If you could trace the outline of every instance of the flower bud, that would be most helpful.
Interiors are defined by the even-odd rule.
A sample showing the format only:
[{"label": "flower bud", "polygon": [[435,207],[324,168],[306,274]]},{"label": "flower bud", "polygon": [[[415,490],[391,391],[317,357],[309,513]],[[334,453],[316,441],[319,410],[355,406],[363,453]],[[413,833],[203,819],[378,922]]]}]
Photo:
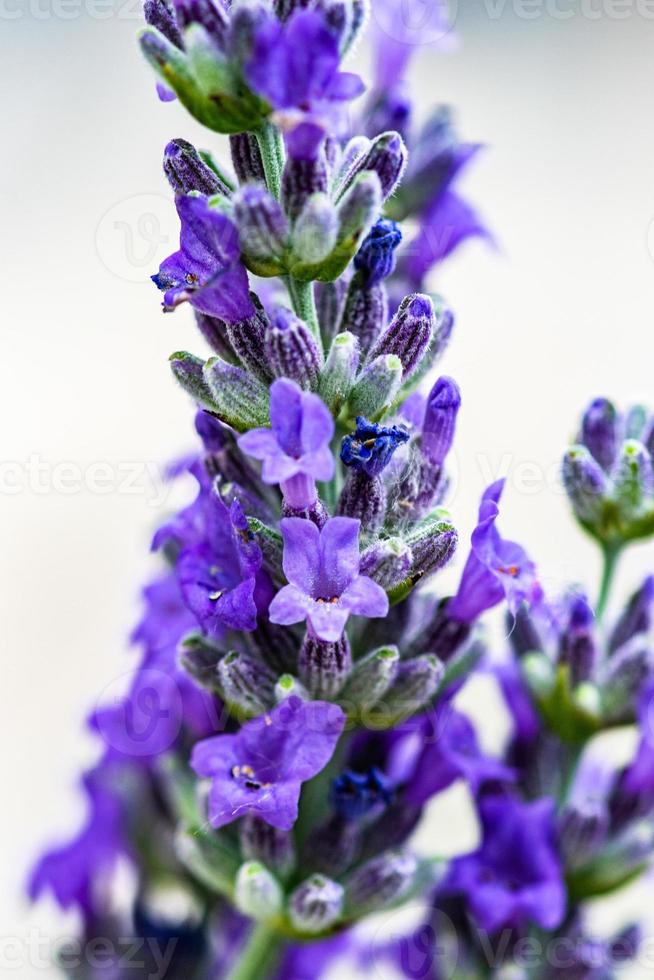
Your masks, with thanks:
[{"label": "flower bud", "polygon": [[243,367],[265,383],[271,382],[273,375],[266,351],[266,341],[269,330],[269,321],[264,309],[255,294],[251,294],[256,311],[250,316],[244,319],[228,323],[226,329],[230,345]]},{"label": "flower bud", "polygon": [[323,262],[331,253],[336,243],[339,227],[338,215],[328,195],[321,192],[312,194],[305,202],[298,216],[294,227],[292,239],[292,264],[317,264]]},{"label": "flower bud", "polygon": [[241,850],[244,857],[251,861],[260,862],[284,879],[293,869],[295,865],[295,851],[292,833],[280,830],[252,814],[248,814],[239,822],[239,827]]},{"label": "flower bud", "polygon": [[348,401],[349,412],[351,416],[362,416],[373,421],[380,417],[392,402],[398,393],[402,383],[403,368],[400,358],[391,352],[376,357],[365,367],[350,394]]},{"label": "flower bud", "polygon": [[232,163],[238,179],[241,184],[252,182],[257,182],[265,185],[266,181],[262,157],[255,134],[244,132],[230,135],[229,139]]},{"label": "flower bud", "polygon": [[543,642],[529,609],[521,605],[516,612],[515,616],[509,613],[507,614],[506,633],[513,651],[518,658],[535,651],[544,651]]},{"label": "flower bud", "polygon": [[444,674],[444,666],[440,659],[431,653],[400,662],[396,678],[384,697],[380,706],[383,710],[384,719],[390,726],[399,724],[424,707],[435,695]]},{"label": "flower bud", "polygon": [[345,332],[337,335],[333,341],[319,382],[318,393],[334,415],[338,415],[353,386],[359,362],[359,347],[357,339],[351,333]]},{"label": "flower bud", "polygon": [[204,368],[204,377],[213,401],[213,409],[224,422],[240,432],[269,424],[269,398],[267,389],[255,378],[247,372],[224,361],[219,357],[209,358]]},{"label": "flower bud", "polygon": [[374,580],[386,590],[392,589],[408,576],[413,560],[413,555],[407,543],[399,537],[392,537],[379,539],[362,552],[360,563],[360,573],[366,575]]},{"label": "flower bud", "polygon": [[307,159],[295,157],[289,154],[287,158],[282,177],[282,188],[281,197],[283,207],[290,221],[294,222],[298,217],[308,199],[315,194],[323,194],[327,192],[329,183],[329,178],[326,158],[322,147],[316,155]]},{"label": "flower bud", "polygon": [[559,663],[567,665],[570,673],[570,683],[573,688],[592,677],[598,654],[593,628],[594,620],[594,615],[585,597],[577,596],[572,603],[567,627],[560,634],[558,657]]},{"label": "flower bud", "polygon": [[436,381],[428,396],[421,432],[421,447],[425,456],[436,466],[442,465],[453,443],[457,418],[461,403],[460,391],[455,381],[449,377],[443,376]]},{"label": "flower bud", "polygon": [[229,29],[229,17],[221,0],[174,0],[174,4],[177,20],[182,32],[192,24],[198,24],[202,26],[214,42],[222,49]]},{"label": "flower bud", "polygon": [[471,626],[449,616],[447,612],[447,600],[443,600],[439,604],[433,619],[420,638],[421,646],[432,651],[439,660],[446,663],[457,653],[470,637]]},{"label": "flower bud", "polygon": [[202,335],[213,352],[219,355],[224,360],[230,363],[236,363],[236,356],[229,342],[226,325],[224,321],[212,316],[194,310],[196,323]]},{"label": "flower bud", "polygon": [[646,448],[639,442],[635,440],[628,440],[623,444],[621,454],[617,464],[617,470],[614,482],[614,494],[618,502],[622,516],[628,520],[638,516],[649,501],[654,490],[654,471],[650,455]]},{"label": "flower bud", "polygon": [[288,378],[296,382],[304,389],[313,390],[317,387],[323,362],[323,355],[311,330],[307,327],[306,323],[285,307],[278,307],[274,314],[266,336],[265,345],[266,358],[275,376]]},{"label": "flower bud", "polygon": [[299,885],[290,895],[288,901],[288,909],[289,917],[294,929],[306,935],[315,935],[328,930],[340,919],[343,907],[344,889],[340,884],[320,874],[314,874]]},{"label": "flower bud", "polygon": [[222,696],[229,706],[246,717],[254,717],[264,713],[274,705],[274,688],[276,677],[263,661],[247,652],[231,651],[219,662],[217,671],[219,684]]},{"label": "flower bud", "polygon": [[174,139],[168,143],[164,151],[163,170],[168,181],[175,194],[185,194],[195,191],[208,196],[219,194],[230,196],[230,189],[219,179],[217,175],[202,159],[193,145],[184,139]]},{"label": "flower bud", "polygon": [[577,445],[570,448],[564,456],[562,472],[563,483],[577,519],[582,523],[592,526],[601,522],[608,485],[605,473],[585,446]]},{"label": "flower bud", "polygon": [[310,694],[294,675],[286,673],[279,677],[275,686],[275,699],[277,703],[282,701],[291,696],[297,696],[304,700],[311,700]]},{"label": "flower bud", "polygon": [[347,821],[355,821],[370,815],[372,811],[379,812],[387,807],[393,800],[394,796],[392,782],[374,765],[368,772],[362,773],[347,769],[333,780],[330,795],[330,801],[334,810],[338,816]]},{"label": "flower bud", "polygon": [[414,372],[430,344],[435,318],[433,302],[429,296],[422,294],[412,294],[404,299],[386,331],[380,336],[369,352],[369,360],[388,354],[393,354],[399,358],[403,367],[403,379],[405,380]]},{"label": "flower bud", "polygon": [[333,282],[317,283],[315,290],[317,311],[322,337],[327,347],[337,333],[342,320],[347,290],[347,284],[344,277]]},{"label": "flower bud", "polygon": [[175,378],[184,390],[195,400],[197,404],[209,411],[216,412],[217,407],[210,389],[204,378],[204,361],[187,352],[175,352],[170,358],[171,369]]},{"label": "flower bud", "polygon": [[155,28],[169,41],[181,50],[185,47],[172,4],[165,0],[145,0],[143,7],[144,18],[147,24]]},{"label": "flower bud", "polygon": [[237,907],[242,913],[257,920],[268,920],[274,918],[281,910],[283,899],[282,889],[278,881],[264,865],[257,861],[247,861],[239,869],[235,883],[234,900]]},{"label": "flower bud", "polygon": [[358,917],[382,910],[397,901],[408,892],[414,882],[418,867],[415,857],[405,852],[386,852],[356,869],[349,878],[346,885],[346,912]]},{"label": "flower bud", "polygon": [[388,319],[388,299],[386,289],[382,282],[369,287],[363,285],[360,274],[356,272],[350,283],[340,321],[342,327],[357,336],[363,354],[367,353],[372,345],[377,339]]},{"label": "flower bud", "polygon": [[380,700],[397,677],[400,662],[399,649],[394,646],[385,646],[374,650],[360,659],[356,661],[339,697],[339,701],[348,709],[352,706],[359,708],[374,705]]},{"label": "flower bud", "polygon": [[181,865],[188,869],[195,878],[211,891],[216,891],[222,894],[231,894],[234,877],[238,870],[238,856],[233,846],[220,831],[208,833],[197,827],[189,829],[180,826],[174,837],[174,852]]},{"label": "flower bud", "polygon": [[360,173],[342,198],[338,206],[339,226],[338,244],[343,249],[347,248],[348,260],[355,255],[361,241],[378,214],[381,204],[381,193],[379,181],[374,174],[366,173]]},{"label": "flower bud", "polygon": [[382,478],[377,476],[371,477],[361,470],[350,470],[338,500],[336,510],[336,515],[359,519],[361,526],[361,530],[370,533],[379,529],[383,523],[386,507],[386,491]]},{"label": "flower bud", "polygon": [[617,457],[621,437],[620,428],[620,419],[615,407],[608,399],[598,398],[593,401],[583,415],[580,442],[585,445],[602,468],[607,471],[611,469]]},{"label": "flower bud", "polygon": [[411,579],[414,584],[421,579],[444,567],[451,559],[457,547],[458,537],[456,530],[449,520],[444,517],[443,512],[437,512],[432,516],[428,517],[410,530],[405,539],[412,552],[413,558],[410,575]]},{"label": "flower bud", "polygon": [[179,647],[178,658],[180,666],[203,687],[214,692],[219,691],[220,687],[217,670],[218,664],[224,655],[223,651],[214,646],[203,634],[194,632],[184,637]]},{"label": "flower bud", "polygon": [[359,273],[362,286],[369,288],[391,275],[395,267],[395,251],[402,240],[402,234],[399,226],[393,221],[389,219],[381,218],[374,224],[354,258],[354,267]]},{"label": "flower bud", "polygon": [[603,803],[589,799],[582,802],[569,804],[564,807],[559,818],[558,837],[560,847],[567,867],[583,864],[603,842],[607,833],[608,816]]},{"label": "flower bud", "polygon": [[383,201],[388,198],[401,180],[407,161],[407,151],[401,136],[396,132],[386,132],[376,137],[365,155],[356,162],[345,182],[347,188],[360,172],[375,172],[379,178]]},{"label": "flower bud", "polygon": [[[255,630],[244,634],[243,638],[249,649],[257,659],[261,660],[272,669],[275,675],[296,669],[299,643],[299,638],[294,630],[272,624],[266,616],[260,616]],[[277,689],[275,685],[275,699],[277,699]]]},{"label": "flower bud", "polygon": [[315,699],[335,697],[341,689],[350,672],[352,664],[351,652],[347,637],[344,633],[340,639],[334,642],[320,640],[309,627],[306,633],[299,655],[299,677],[301,682]]},{"label": "flower bud", "polygon": [[638,634],[649,632],[653,621],[654,603],[654,575],[649,575],[638,590],[633,594],[613,630],[609,643],[609,652],[613,653]]},{"label": "flower bud", "polygon": [[241,249],[248,267],[257,274],[263,276],[278,275],[282,270],[281,261],[288,243],[289,235],[288,221],[279,203],[262,184],[246,184],[237,191],[234,197],[234,214],[239,233]]}]

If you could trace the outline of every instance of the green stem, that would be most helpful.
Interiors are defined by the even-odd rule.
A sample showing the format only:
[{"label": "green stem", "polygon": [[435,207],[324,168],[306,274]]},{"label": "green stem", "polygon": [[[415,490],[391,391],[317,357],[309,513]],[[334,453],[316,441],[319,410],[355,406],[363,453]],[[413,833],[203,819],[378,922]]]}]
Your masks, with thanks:
[{"label": "green stem", "polygon": [[599,623],[602,618],[607,606],[611,588],[621,551],[620,545],[603,545],[603,570],[599,594],[596,609],[596,617]]},{"label": "green stem", "polygon": [[262,158],[267,187],[278,200],[281,194],[282,173],[284,166],[284,150],[282,138],[278,129],[267,121],[255,133]]},{"label": "green stem", "polygon": [[314,282],[297,280],[291,276],[287,276],[286,281],[294,312],[307,323],[317,340],[322,345],[314,296]]},{"label": "green stem", "polygon": [[277,931],[264,923],[255,926],[246,945],[237,962],[228,975],[227,980],[264,980],[271,975],[280,957],[283,938]]}]

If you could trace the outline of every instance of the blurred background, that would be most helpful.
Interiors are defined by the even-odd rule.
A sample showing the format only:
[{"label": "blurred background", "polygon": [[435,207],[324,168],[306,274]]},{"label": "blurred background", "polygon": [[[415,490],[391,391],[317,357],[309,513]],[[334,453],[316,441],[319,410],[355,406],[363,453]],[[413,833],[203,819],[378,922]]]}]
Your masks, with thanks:
[{"label": "blurred background", "polygon": [[[72,833],[83,814],[75,783],[81,767],[95,758],[96,748],[83,730],[83,717],[95,703],[122,689],[132,664],[126,638],[138,612],[138,590],[154,563],[148,552],[151,532],[164,513],[184,500],[188,489],[165,484],[164,464],[192,446],[192,408],[169,375],[167,356],[176,349],[203,350],[188,310],[162,318],[157,294],[148,277],[176,246],[177,222],[159,162],[166,140],[179,135],[224,154],[224,140],[201,131],[177,104],[162,105],[133,38],[140,25],[139,0],[2,0],[0,51],[5,96],[0,188],[3,230],[0,504],[3,679],[0,685],[3,800],[0,827],[6,857],[0,900],[0,969],[17,977],[56,976],[48,961],[53,941],[73,927],[46,904],[30,911],[22,893],[29,862],[42,844]],[[578,581],[595,594],[600,571],[594,546],[574,528],[557,478],[560,455],[587,400],[602,393],[624,405],[642,399],[654,407],[654,109],[654,9],[644,0],[461,0],[454,16],[459,43],[446,52],[425,48],[412,69],[420,105],[453,104],[462,137],[488,145],[461,184],[497,238],[496,250],[476,241],[466,246],[437,273],[434,283],[458,314],[457,333],[441,367],[460,382],[464,400],[455,452],[456,478],[450,505],[464,542],[472,529],[480,491],[500,474],[508,476],[501,527],[536,557],[547,589]],[[420,834],[424,845],[453,851],[467,843],[458,798],[439,801]],[[615,597],[624,596],[654,563],[651,544],[631,550],[619,576]],[[645,883],[618,907],[597,906],[598,919],[616,926],[629,909],[651,906],[652,882]],[[485,740],[501,739],[505,725],[492,691],[481,685],[472,696],[484,705]],[[630,973],[635,978],[653,975],[642,963]],[[457,563],[443,584],[455,581],[466,549]],[[365,69],[364,47],[355,59]]]}]

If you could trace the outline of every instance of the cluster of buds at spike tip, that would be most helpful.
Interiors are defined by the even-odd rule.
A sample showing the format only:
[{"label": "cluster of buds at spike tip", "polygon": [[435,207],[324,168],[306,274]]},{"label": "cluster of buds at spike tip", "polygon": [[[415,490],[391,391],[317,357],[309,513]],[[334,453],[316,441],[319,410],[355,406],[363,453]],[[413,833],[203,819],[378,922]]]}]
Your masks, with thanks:
[{"label": "cluster of buds at spike tip", "polygon": [[641,408],[624,416],[606,399],[595,399],[584,414],[578,443],[568,450],[564,458],[562,470],[563,482],[575,515],[582,526],[606,548],[616,551],[629,541],[647,537],[654,532],[654,469],[652,458],[654,447],[654,420]]}]

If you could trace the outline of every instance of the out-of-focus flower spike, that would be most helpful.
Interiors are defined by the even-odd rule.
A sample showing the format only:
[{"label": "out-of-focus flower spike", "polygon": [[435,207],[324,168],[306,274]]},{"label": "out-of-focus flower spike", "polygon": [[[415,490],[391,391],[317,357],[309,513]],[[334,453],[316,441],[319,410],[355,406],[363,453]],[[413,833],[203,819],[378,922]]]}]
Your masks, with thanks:
[{"label": "out-of-focus flower spike", "polygon": [[588,799],[582,802],[568,804],[559,815],[558,838],[562,854],[568,867],[579,866],[589,859],[605,839],[608,828],[608,815],[602,802]]},{"label": "out-of-focus flower spike", "polygon": [[242,913],[254,919],[263,921],[275,918],[282,908],[283,898],[283,892],[281,886],[275,877],[260,861],[248,861],[241,866],[238,872],[235,883],[234,900],[237,907]]},{"label": "out-of-focus flower spike", "polygon": [[219,357],[209,358],[204,368],[204,379],[211,394],[213,409],[224,422],[240,432],[269,424],[269,396],[266,387],[246,371],[224,361]]},{"label": "out-of-focus flower spike", "polygon": [[218,408],[210,388],[204,377],[204,360],[184,351],[174,353],[170,358],[171,369],[175,378],[181,386],[196,402],[200,406],[212,412],[217,412]]},{"label": "out-of-focus flower spike", "polygon": [[333,698],[338,694],[350,673],[352,665],[350,646],[345,633],[336,641],[325,641],[316,636],[312,629],[308,627],[299,655],[299,679],[314,698]]},{"label": "out-of-focus flower spike", "polygon": [[654,676],[654,657],[645,642],[639,643],[637,636],[632,641],[622,645],[602,667],[599,677],[603,714],[606,719],[613,723],[628,723],[634,721],[639,696],[646,682]]},{"label": "out-of-focus flower spike", "polygon": [[410,377],[419,364],[430,344],[435,323],[435,315],[433,303],[430,297],[424,294],[413,294],[404,299],[387,330],[380,336],[371,349],[368,356],[370,361],[383,355],[395,355],[402,363],[404,380]]},{"label": "out-of-focus flower spike", "polygon": [[344,899],[344,887],[324,875],[314,874],[299,885],[290,895],[288,901],[288,914],[293,927],[299,932],[308,936],[327,931],[337,923],[342,914]]},{"label": "out-of-focus flower spike", "polygon": [[613,403],[605,398],[597,398],[590,404],[583,416],[580,440],[589,450],[597,462],[608,472],[612,467],[617,457],[621,439],[621,419]]},{"label": "out-of-focus flower spike", "polygon": [[325,367],[321,375],[318,390],[320,396],[334,415],[338,415],[343,405],[350,394],[355,380],[360,357],[359,346],[357,339],[354,335],[348,332],[337,334],[333,341],[327,357]]},{"label": "out-of-focus flower spike", "polygon": [[562,476],[565,489],[576,516],[583,524],[593,527],[601,521],[605,501],[609,491],[608,479],[603,469],[585,446],[577,445],[571,447],[566,453],[563,460]]},{"label": "out-of-focus flower spike", "polygon": [[283,270],[283,258],[289,242],[289,224],[278,201],[261,184],[246,184],[235,193],[234,200],[234,215],[238,229],[241,248],[246,265],[256,274],[266,277],[280,274]]},{"label": "out-of-focus flower spike", "polygon": [[346,911],[357,918],[386,908],[396,902],[410,890],[418,870],[417,859],[407,852],[387,852],[374,858],[354,871],[346,882]]},{"label": "out-of-focus flower spike", "polygon": [[402,384],[403,364],[399,357],[392,353],[387,353],[370,360],[353,387],[348,400],[348,406],[351,417],[362,416],[373,421],[379,419],[394,400]]},{"label": "out-of-focus flower spike", "polygon": [[296,863],[296,857],[294,843],[292,834],[278,829],[263,821],[254,815],[248,814],[239,824],[239,832],[242,855],[248,860],[260,862],[273,871],[283,879],[293,871]]},{"label": "out-of-focus flower spike", "polygon": [[286,377],[300,385],[304,390],[313,390],[317,387],[324,358],[313,333],[302,320],[289,310],[283,307],[278,307],[274,314],[266,336],[265,344],[266,356],[271,369],[276,377]]},{"label": "out-of-focus flower spike", "polygon": [[176,194],[184,194],[196,191],[207,196],[221,194],[227,197],[231,194],[230,189],[202,159],[199,153],[191,143],[183,139],[178,138],[170,141],[167,145],[164,152],[163,169],[170,186]]},{"label": "out-of-focus flower spike", "polygon": [[611,634],[609,642],[609,652],[613,653],[638,634],[647,634],[652,626],[654,610],[654,575],[649,575],[638,590],[632,595]]},{"label": "out-of-focus flower spike", "polygon": [[246,132],[229,135],[232,162],[237,178],[241,184],[252,182],[265,183],[265,171],[258,143],[255,134]]}]

